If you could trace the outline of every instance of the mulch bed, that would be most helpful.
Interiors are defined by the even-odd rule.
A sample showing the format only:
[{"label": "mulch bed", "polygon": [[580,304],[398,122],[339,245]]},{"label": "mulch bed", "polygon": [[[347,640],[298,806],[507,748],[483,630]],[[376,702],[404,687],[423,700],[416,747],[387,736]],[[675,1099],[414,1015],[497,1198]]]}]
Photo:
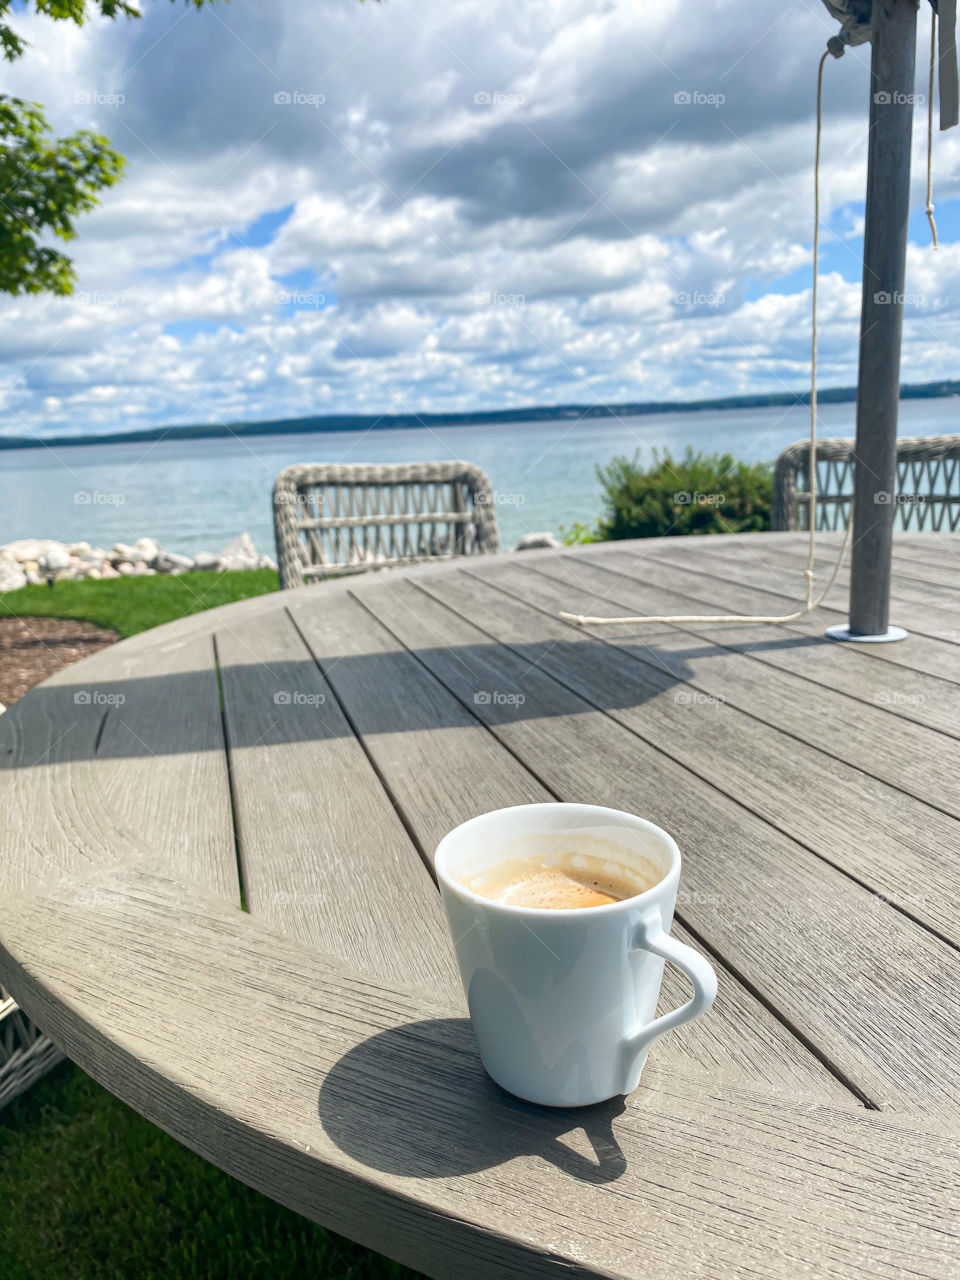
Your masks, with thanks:
[{"label": "mulch bed", "polygon": [[113,631],[85,621],[40,617],[0,618],[0,704],[7,706],[29,689],[57,671],[117,641],[120,637]]}]

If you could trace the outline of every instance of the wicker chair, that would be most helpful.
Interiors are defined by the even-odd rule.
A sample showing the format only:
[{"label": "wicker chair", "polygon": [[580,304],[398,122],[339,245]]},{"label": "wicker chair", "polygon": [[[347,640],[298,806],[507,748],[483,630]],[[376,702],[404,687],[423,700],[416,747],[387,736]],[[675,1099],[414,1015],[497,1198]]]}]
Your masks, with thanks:
[{"label": "wicker chair", "polygon": [[453,461],[382,465],[350,464],[307,464],[288,467],[277,478],[273,492],[273,513],[281,588],[288,589],[326,578],[457,555],[490,554],[499,551],[499,537],[492,491],[485,473],[469,463]]},{"label": "wicker chair", "polygon": [[[897,445],[897,493],[889,498],[897,508],[899,528],[906,530],[955,531],[960,525],[960,435],[902,438]],[[824,439],[817,443],[817,530],[844,529],[850,517],[855,459],[855,439]],[[788,447],[777,459],[774,478],[772,529],[779,531],[809,528],[808,441],[800,441]]]},{"label": "wicker chair", "polygon": [[0,1110],[63,1059],[63,1055],[49,1039],[26,1017],[12,998],[0,986]]},{"label": "wicker chair", "polygon": [[[8,993],[0,985],[0,1110],[63,1059],[64,1055],[55,1046],[26,1016]],[[0,703],[0,715],[5,710]]]}]

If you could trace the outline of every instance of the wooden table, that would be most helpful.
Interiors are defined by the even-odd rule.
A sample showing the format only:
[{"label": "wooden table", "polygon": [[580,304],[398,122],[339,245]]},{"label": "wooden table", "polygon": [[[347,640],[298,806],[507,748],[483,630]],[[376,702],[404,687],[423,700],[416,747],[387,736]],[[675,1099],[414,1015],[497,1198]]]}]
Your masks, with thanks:
[{"label": "wooden table", "polygon": [[[912,633],[901,645],[843,646],[822,639],[823,627],[846,616],[842,575],[830,608],[794,625],[577,630],[556,613],[787,611],[801,591],[801,535],[665,539],[477,560],[353,578],[227,606],[134,638],[57,675],[0,717],[0,980],[76,1062],[129,1104],[223,1169],[309,1217],[434,1276],[836,1277],[960,1275],[960,1189],[960,535],[902,536],[896,546],[893,619]],[[498,1092],[479,1067],[429,866],[439,836],[477,811],[550,798],[610,805],[642,813],[676,834],[685,858],[676,932],[710,954],[721,976],[714,1013],[659,1041],[635,1096],[577,1113],[541,1111]],[[664,1001],[681,999],[681,980],[668,973]],[[831,563],[837,539],[823,538],[821,565]]]}]

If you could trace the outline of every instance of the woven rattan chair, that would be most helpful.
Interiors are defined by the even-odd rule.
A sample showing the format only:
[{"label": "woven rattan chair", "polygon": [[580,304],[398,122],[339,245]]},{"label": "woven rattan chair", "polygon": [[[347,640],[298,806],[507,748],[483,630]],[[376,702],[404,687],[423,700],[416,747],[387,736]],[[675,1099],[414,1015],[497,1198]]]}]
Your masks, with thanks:
[{"label": "woven rattan chair", "polygon": [[381,465],[351,464],[307,464],[288,467],[277,478],[273,493],[273,513],[281,588],[288,589],[326,578],[459,555],[490,554],[499,551],[499,537],[492,490],[484,472],[469,463],[453,461]]},{"label": "woven rattan chair", "polygon": [[[889,495],[889,502],[897,507],[899,527],[905,530],[955,531],[960,525],[960,435],[902,438],[897,445],[897,493]],[[816,526],[818,530],[844,529],[850,516],[855,458],[855,439],[824,439],[817,443],[817,503]],[[788,447],[778,458],[775,469],[772,520],[772,529],[779,531],[809,528],[809,442],[803,440]]]},{"label": "woven rattan chair", "polygon": [[[0,985],[0,1110],[63,1059],[63,1055],[56,1047],[26,1016],[8,993]],[[0,715],[5,710],[0,703]]]},{"label": "woven rattan chair", "polygon": [[63,1059],[63,1055],[56,1047],[26,1016],[11,997],[0,986],[0,1110]]}]

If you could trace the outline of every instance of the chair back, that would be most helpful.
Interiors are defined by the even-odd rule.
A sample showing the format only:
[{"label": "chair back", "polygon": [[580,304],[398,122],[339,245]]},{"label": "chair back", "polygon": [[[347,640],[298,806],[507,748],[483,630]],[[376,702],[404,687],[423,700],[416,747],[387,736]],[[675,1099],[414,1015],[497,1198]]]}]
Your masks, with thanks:
[{"label": "chair back", "polygon": [[463,461],[378,465],[356,464],[306,464],[287,467],[277,478],[273,493],[273,513],[281,588],[287,589],[330,577],[460,555],[489,554],[499,551],[499,536],[492,490],[484,471]]},{"label": "chair back", "polygon": [[[897,492],[889,495],[889,502],[897,507],[897,527],[904,530],[955,531],[960,525],[960,435],[902,438],[897,443]],[[817,483],[816,506],[816,530],[845,529],[851,513],[854,477],[855,439],[818,440],[816,451]],[[771,528],[776,531],[809,529],[809,442],[800,441],[789,446],[776,460]]]}]

